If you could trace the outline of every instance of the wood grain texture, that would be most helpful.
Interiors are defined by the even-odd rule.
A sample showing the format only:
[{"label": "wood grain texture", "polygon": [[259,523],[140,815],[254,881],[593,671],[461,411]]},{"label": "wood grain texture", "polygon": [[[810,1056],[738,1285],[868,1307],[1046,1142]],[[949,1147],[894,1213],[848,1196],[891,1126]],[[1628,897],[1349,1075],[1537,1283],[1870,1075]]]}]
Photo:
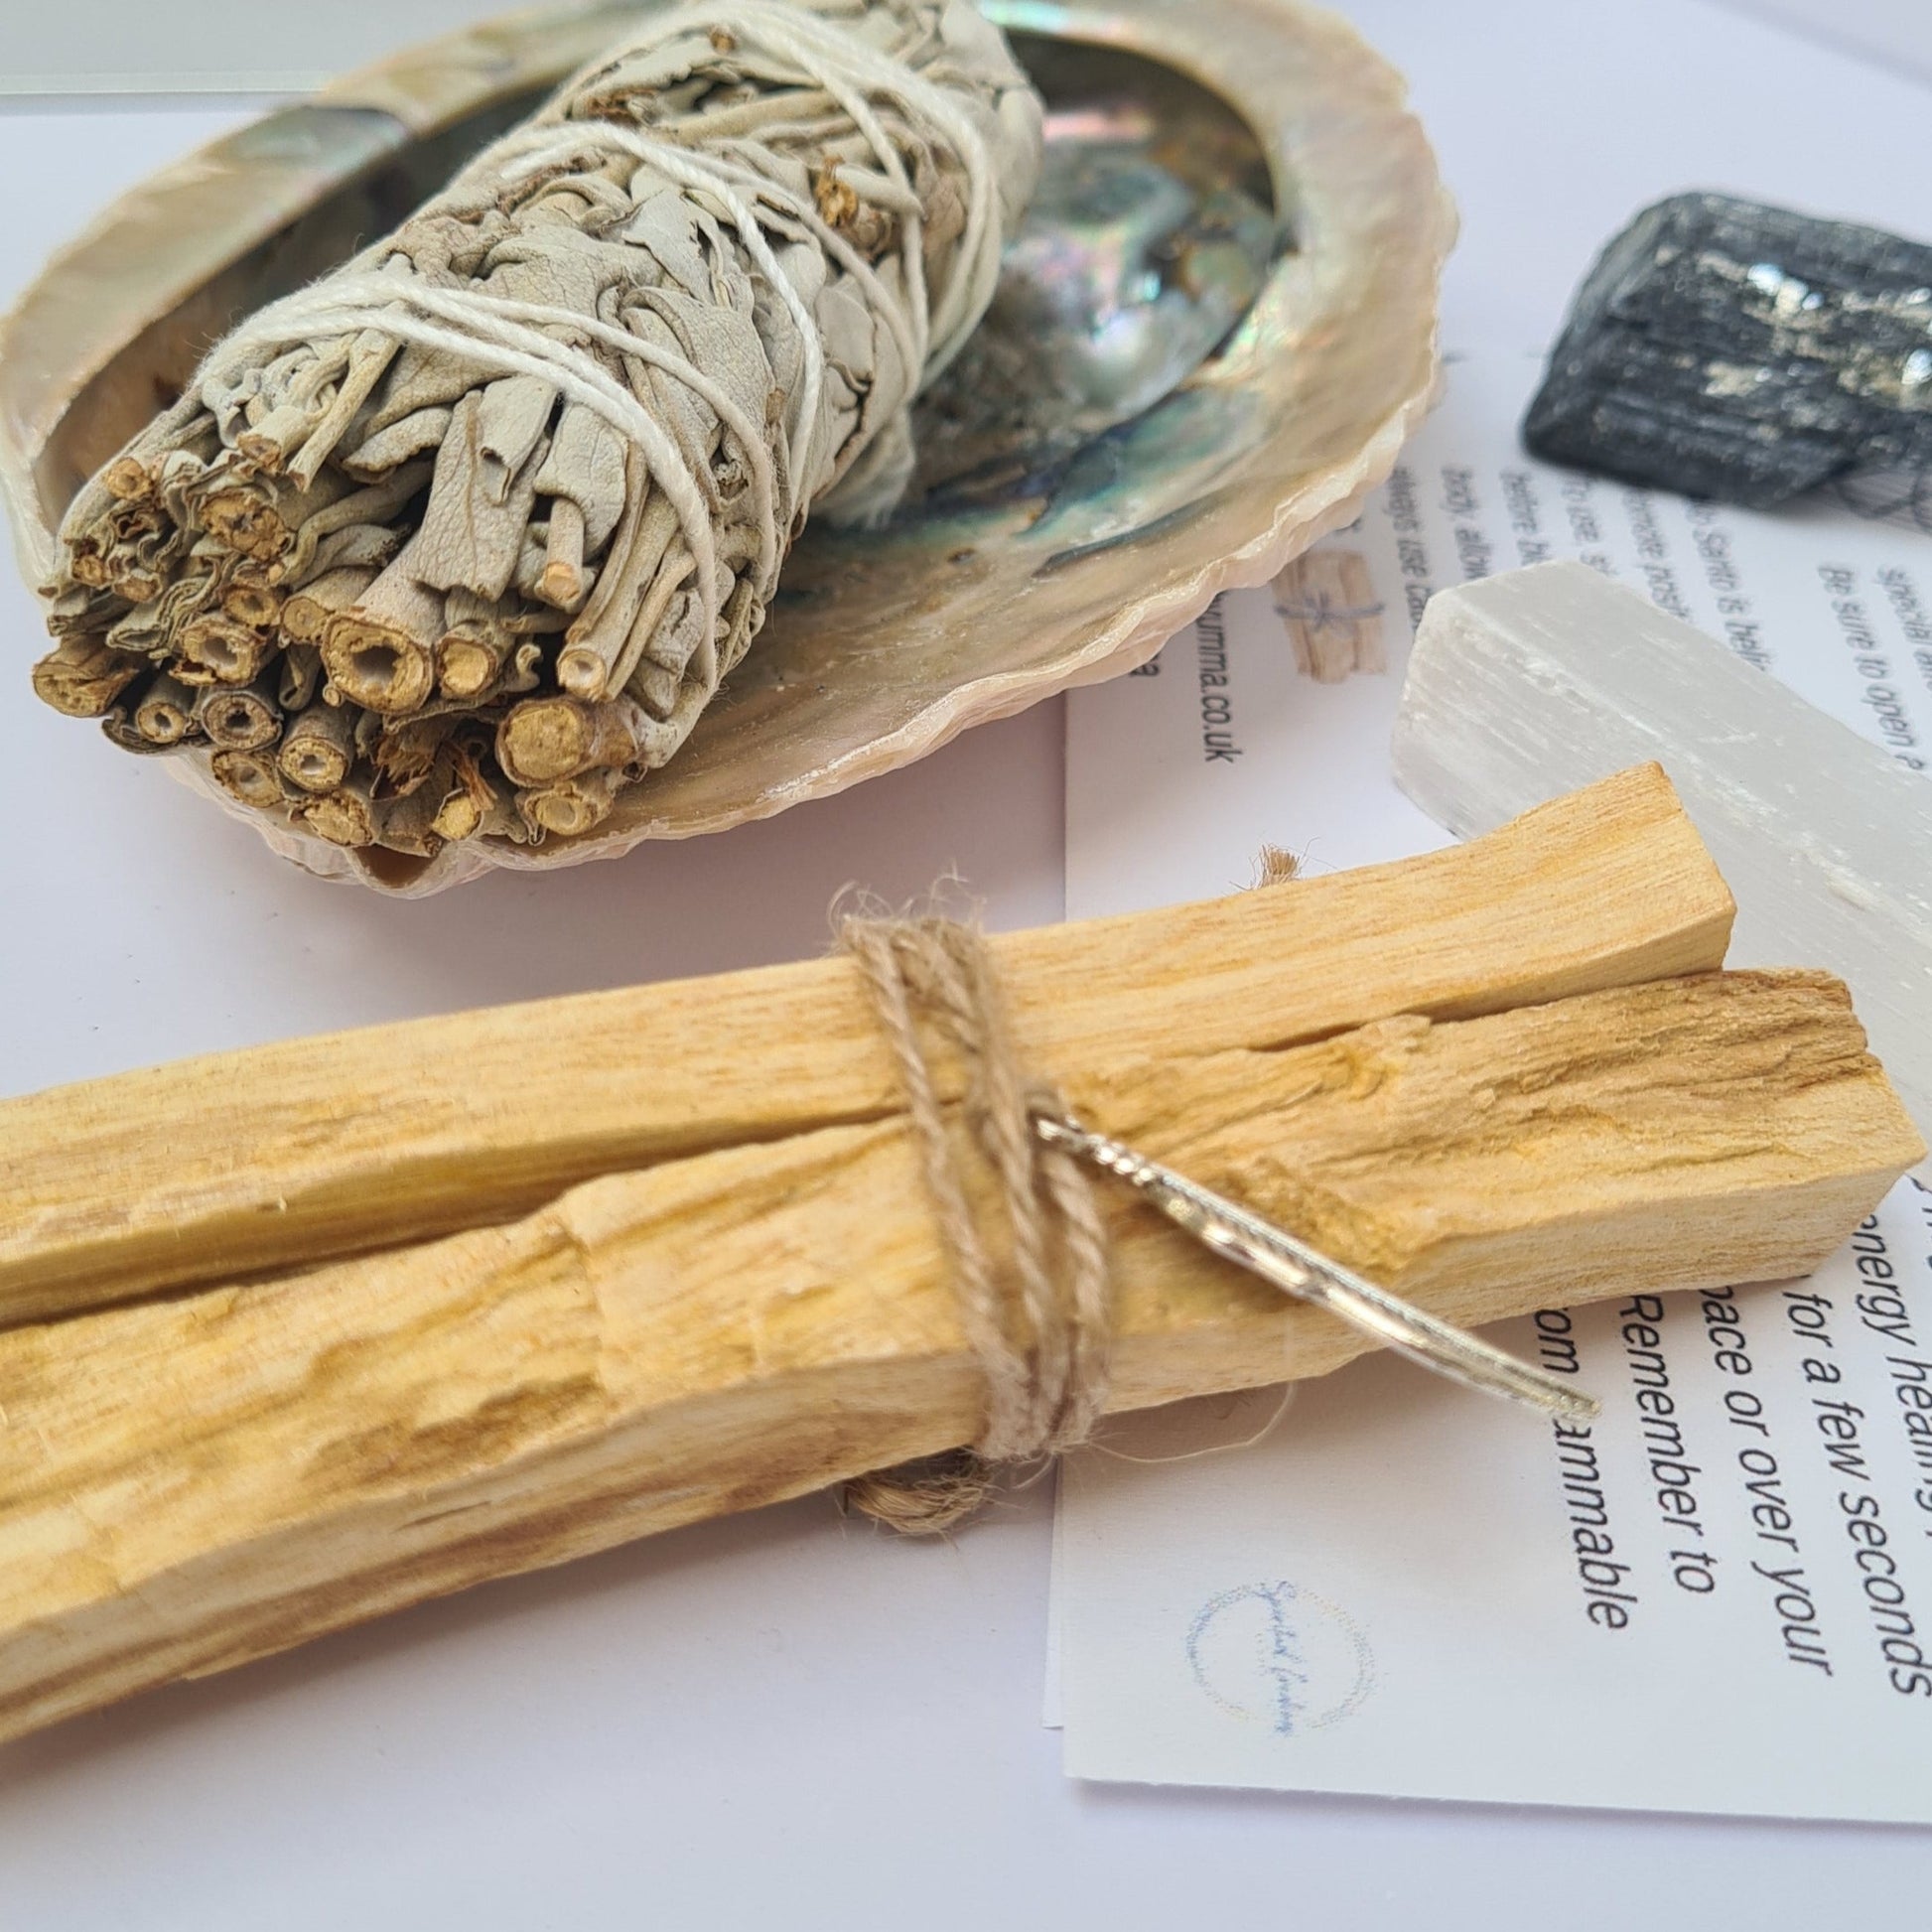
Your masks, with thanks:
[{"label": "wood grain texture", "polygon": [[[0,1324],[41,1318],[188,1283],[233,1278],[515,1217],[591,1176],[834,1124],[885,1120],[899,1109],[896,1072],[853,965],[836,959],[499,1009],[277,1044],[104,1079],[0,1103]],[[1201,903],[998,937],[993,942],[1027,1062],[1062,1084],[1157,1049],[1175,1057],[1311,1040],[1397,1012],[1455,1018],[1721,966],[1734,908],[1661,770],[1648,765],[1547,805],[1463,848]]]},{"label": "wood grain texture", "polygon": [[[409,1602],[722,1511],[745,1508],[973,1439],[980,1414],[980,1375],[963,1342],[905,1123],[838,1125],[592,1180],[521,1221],[261,1284],[217,1289],[0,1333],[0,1735],[15,1734],[176,1676],[215,1671]],[[1787,974],[1708,976],[1596,993],[1457,1023],[1400,1016],[1304,1046],[1120,1059],[1067,1077],[1072,1104],[1094,1124],[1243,1200],[1440,1313],[1472,1323],[1599,1296],[1797,1274],[1818,1263],[1922,1152],[1835,981]],[[1325,1372],[1366,1346],[1361,1337],[1207,1255],[1130,1196],[1103,1186],[1117,1269],[1116,1408]]]}]

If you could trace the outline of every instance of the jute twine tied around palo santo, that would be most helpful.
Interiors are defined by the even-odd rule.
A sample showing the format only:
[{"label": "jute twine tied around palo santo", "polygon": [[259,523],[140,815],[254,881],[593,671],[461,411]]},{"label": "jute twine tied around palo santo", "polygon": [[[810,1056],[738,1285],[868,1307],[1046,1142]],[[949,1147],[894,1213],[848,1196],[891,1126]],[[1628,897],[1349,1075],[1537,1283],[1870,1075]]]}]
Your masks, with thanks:
[{"label": "jute twine tied around palo santo", "polygon": [[337,844],[431,858],[448,842],[489,836],[525,845],[594,829],[625,788],[673,756],[762,623],[786,553],[812,507],[864,520],[894,503],[912,468],[908,405],[967,340],[996,286],[1003,234],[1031,195],[1040,157],[1040,103],[991,23],[951,0],[703,0],[653,14],[389,236],[335,273],[262,312],[213,347],[185,394],[84,487],[69,512],[48,617],[59,645],[35,670],[40,696],[130,750],[193,756],[237,804]]},{"label": "jute twine tied around palo santo", "polygon": [[[1559,1415],[1593,1416],[1596,1403],[1357,1277],[1297,1239],[1127,1147],[1076,1125],[1054,1087],[1029,1075],[1020,1057],[992,955],[978,926],[947,917],[846,918],[838,942],[859,965],[893,1052],[966,1341],[980,1364],[987,1388],[984,1426],[974,1447],[848,1482],[844,1501],[901,1534],[943,1534],[985,1505],[1001,1469],[1048,1460],[1088,1443],[1109,1396],[1110,1287],[1105,1221],[1082,1163],[1125,1180],[1204,1245],[1296,1296],[1314,1301],[1397,1350],[1473,1387]],[[922,1036],[921,1018],[947,1036],[966,1065],[964,1112],[974,1141],[991,1172],[1009,1239],[1011,1287],[1004,1285],[975,1217]],[[1295,856],[1267,845],[1258,860],[1258,887],[1278,886],[1297,876]]]},{"label": "jute twine tied around palo santo", "polygon": [[[975,1513],[989,1498],[997,1469],[1059,1454],[1086,1442],[1104,1405],[1108,1375],[1108,1265],[1105,1229],[1090,1182],[1073,1156],[1040,1142],[1033,1125],[1037,1115],[1064,1116],[1065,1104],[1049,1085],[1029,1077],[1019,1057],[991,955],[976,926],[944,917],[854,918],[842,921],[839,942],[863,971],[899,1072],[918,1149],[921,1174],[946,1255],[963,1329],[986,1375],[985,1427],[975,1447],[914,1468],[875,1473],[845,1486],[849,1504],[902,1534],[941,1534]],[[945,1033],[964,1058],[967,1070],[966,1115],[980,1150],[997,1179],[1001,1212],[1009,1234],[1014,1293],[1005,1292],[967,1199],[946,1118],[921,1041],[920,1017]],[[1011,1332],[1016,1304],[1028,1333]]]}]

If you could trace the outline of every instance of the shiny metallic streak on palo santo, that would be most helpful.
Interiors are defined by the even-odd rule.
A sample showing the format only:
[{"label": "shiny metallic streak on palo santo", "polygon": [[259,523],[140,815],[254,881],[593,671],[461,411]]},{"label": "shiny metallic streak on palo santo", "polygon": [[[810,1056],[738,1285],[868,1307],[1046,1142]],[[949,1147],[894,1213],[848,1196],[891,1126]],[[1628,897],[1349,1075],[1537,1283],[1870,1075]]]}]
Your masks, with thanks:
[{"label": "shiny metallic streak on palo santo", "polygon": [[1036,1113],[1033,1128],[1042,1143],[1066,1151],[1126,1182],[1176,1225],[1210,1249],[1298,1299],[1312,1303],[1427,1368],[1473,1389],[1570,1422],[1589,1423],[1601,1413],[1599,1402],[1368,1282],[1273,1224],[1118,1141],[1094,1133],[1065,1118]]}]

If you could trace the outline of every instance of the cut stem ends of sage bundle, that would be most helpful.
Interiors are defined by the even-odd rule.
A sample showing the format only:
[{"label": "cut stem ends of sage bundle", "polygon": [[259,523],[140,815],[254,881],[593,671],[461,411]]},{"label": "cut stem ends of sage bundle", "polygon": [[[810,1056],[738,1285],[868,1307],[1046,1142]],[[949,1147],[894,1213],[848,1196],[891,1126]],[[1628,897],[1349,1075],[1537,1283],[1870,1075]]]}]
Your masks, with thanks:
[{"label": "cut stem ends of sage bundle", "polygon": [[890,508],[910,471],[909,403],[975,327],[993,293],[1003,238],[1038,173],[1041,107],[997,31],[961,0],[702,0],[664,13],[569,82],[535,118],[492,145],[388,239],[245,323],[212,349],[185,394],[84,486],[64,521],[62,566],[46,593],[55,647],[34,670],[38,695],[131,751],[194,757],[239,805],[332,843],[430,858],[451,842],[487,836],[527,845],[595,830],[626,789],[672,757],[761,626],[784,558],[811,507],[862,519]]}]

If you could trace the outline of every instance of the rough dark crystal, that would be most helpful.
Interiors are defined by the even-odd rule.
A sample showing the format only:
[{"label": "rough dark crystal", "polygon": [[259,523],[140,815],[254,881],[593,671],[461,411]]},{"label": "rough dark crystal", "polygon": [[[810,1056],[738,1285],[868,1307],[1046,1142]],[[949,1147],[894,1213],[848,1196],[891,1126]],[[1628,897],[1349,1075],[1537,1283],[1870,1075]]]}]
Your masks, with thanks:
[{"label": "rough dark crystal", "polygon": [[1876,230],[1711,194],[1679,195],[1647,208],[1610,242],[1583,284],[1522,432],[1528,450],[1551,461],[1754,507],[1768,507],[1851,472],[1932,473],[1932,248]]}]

